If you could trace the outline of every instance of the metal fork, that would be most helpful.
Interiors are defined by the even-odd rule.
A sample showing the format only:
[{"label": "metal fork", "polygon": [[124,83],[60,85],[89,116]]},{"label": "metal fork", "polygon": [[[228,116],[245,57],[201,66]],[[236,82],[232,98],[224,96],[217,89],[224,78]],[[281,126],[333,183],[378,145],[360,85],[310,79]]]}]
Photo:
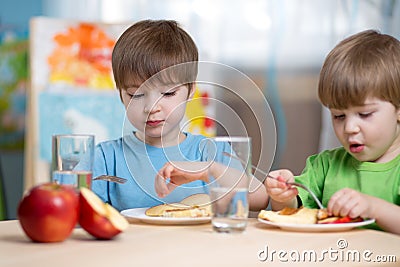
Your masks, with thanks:
[{"label": "metal fork", "polygon": [[127,180],[127,179],[115,176],[107,175],[101,175],[97,177],[92,180],[103,180],[107,181],[114,182],[118,183],[123,184],[128,181]]},{"label": "metal fork", "polygon": [[[299,187],[307,191],[312,197],[320,209],[324,209],[324,207],[320,201],[316,196],[314,192],[312,191],[306,186],[300,183],[294,182],[289,182],[285,181],[284,183],[288,184],[287,185]],[[250,164],[252,168],[258,171],[262,174],[265,175],[265,178],[261,181],[263,184],[266,178],[270,178],[275,180],[280,181],[277,177],[272,176],[268,173],[265,172],[252,164]],[[238,157],[227,152],[223,152],[223,154],[232,158],[234,158],[240,161],[244,164],[248,164],[245,161]]]}]

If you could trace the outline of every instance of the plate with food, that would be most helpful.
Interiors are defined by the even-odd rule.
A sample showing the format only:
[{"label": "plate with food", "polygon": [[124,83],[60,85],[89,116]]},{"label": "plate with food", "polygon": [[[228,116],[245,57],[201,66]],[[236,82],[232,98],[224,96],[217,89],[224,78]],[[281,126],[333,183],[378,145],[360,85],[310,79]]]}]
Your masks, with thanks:
[{"label": "plate with food", "polygon": [[272,211],[262,210],[258,215],[258,221],[271,226],[278,227],[284,230],[310,232],[324,232],[347,231],[357,227],[368,225],[374,223],[375,219],[351,218],[347,216],[345,217],[329,216],[326,210],[303,208],[285,208],[280,211]]},{"label": "plate with food", "polygon": [[153,207],[129,209],[121,211],[121,214],[129,219],[136,219],[142,222],[153,224],[180,225],[200,224],[211,222],[211,214],[210,199],[207,194],[194,194],[184,199],[178,203],[162,204]]}]

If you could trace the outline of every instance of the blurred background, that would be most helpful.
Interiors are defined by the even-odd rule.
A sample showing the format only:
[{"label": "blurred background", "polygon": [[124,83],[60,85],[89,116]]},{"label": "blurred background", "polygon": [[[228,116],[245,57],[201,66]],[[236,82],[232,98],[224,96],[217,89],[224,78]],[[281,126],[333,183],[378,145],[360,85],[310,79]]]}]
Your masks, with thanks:
[{"label": "blurred background", "polygon": [[[0,187],[0,218],[13,219],[16,215],[16,207],[24,189],[24,176],[25,156],[25,136],[29,124],[25,116],[30,87],[29,78],[29,42],[30,32],[29,23],[33,17],[41,16],[90,22],[129,23],[144,19],[175,19],[191,34],[198,46],[201,60],[218,62],[234,67],[252,79],[267,99],[273,113],[277,130],[277,146],[272,168],[288,168],[297,174],[302,171],[307,157],[324,149],[328,149],[338,145],[330,127],[330,120],[326,110],[319,104],[316,93],[319,70],[327,53],[342,39],[359,31],[372,28],[400,38],[400,4],[398,0],[198,0],[9,0],[0,0]],[[249,118],[248,126],[254,130],[256,148],[261,141]],[[238,113],[246,113],[231,100],[233,105]],[[260,99],[254,99],[254,107]]]}]

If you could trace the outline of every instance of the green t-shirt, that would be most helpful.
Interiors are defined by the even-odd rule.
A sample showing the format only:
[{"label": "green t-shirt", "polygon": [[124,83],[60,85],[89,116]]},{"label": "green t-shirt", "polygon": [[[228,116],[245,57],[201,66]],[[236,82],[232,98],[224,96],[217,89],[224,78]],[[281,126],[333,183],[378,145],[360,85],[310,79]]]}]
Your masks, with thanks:
[{"label": "green t-shirt", "polygon": [[[306,166],[301,175],[295,177],[296,181],[306,185],[312,190],[321,201],[324,206],[327,206],[328,201],[335,192],[344,188],[351,188],[358,191],[387,201],[400,206],[400,155],[391,161],[386,163],[359,162],[342,147],[336,149],[324,151],[319,154],[311,156],[307,159]],[[303,206],[311,208],[318,208],[312,197],[305,191],[299,188],[299,195],[302,201]],[[375,224],[368,228],[377,228]]]}]

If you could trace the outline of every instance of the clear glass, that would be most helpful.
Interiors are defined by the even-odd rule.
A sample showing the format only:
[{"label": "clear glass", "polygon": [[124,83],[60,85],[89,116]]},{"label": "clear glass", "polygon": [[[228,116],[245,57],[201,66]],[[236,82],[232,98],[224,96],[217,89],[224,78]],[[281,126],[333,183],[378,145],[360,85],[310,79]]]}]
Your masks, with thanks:
[{"label": "clear glass", "polygon": [[248,199],[249,185],[251,177],[251,138],[247,137],[216,137],[207,139],[206,150],[206,157],[213,171],[209,172],[210,176],[210,192],[212,215],[212,226],[214,231],[227,233],[234,232],[241,232],[246,229],[249,211],[249,203]]},{"label": "clear glass", "polygon": [[93,165],[94,153],[94,135],[83,135],[76,134],[72,135],[54,135],[52,138],[52,156],[51,173],[52,181],[61,184],[67,184],[75,186],[76,188],[83,187],[91,189]]}]

